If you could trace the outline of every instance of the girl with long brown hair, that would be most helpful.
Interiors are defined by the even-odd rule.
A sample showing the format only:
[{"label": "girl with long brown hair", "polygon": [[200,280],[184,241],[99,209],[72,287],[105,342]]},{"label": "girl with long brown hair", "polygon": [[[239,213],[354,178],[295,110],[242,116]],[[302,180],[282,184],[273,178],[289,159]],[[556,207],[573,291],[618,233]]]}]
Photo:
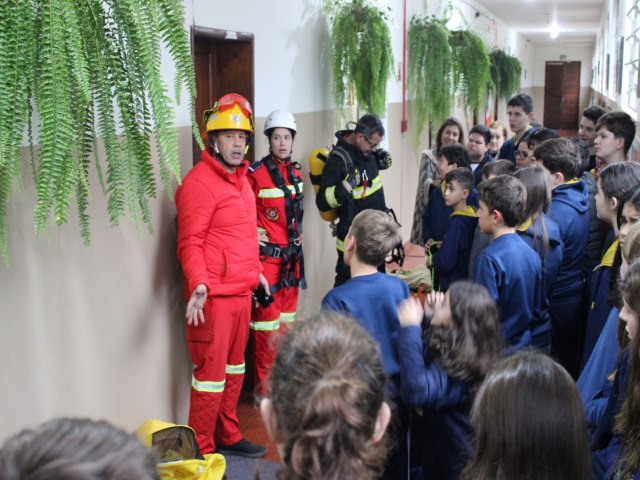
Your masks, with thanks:
[{"label": "girl with long brown hair", "polygon": [[261,401],[260,409],[270,437],[277,442],[282,462],[278,475],[279,480],[312,480],[377,479],[383,471],[387,453],[385,431],[390,418],[390,407],[384,400],[386,381],[378,345],[353,318],[337,313],[323,312],[317,317],[296,323],[285,336],[276,356],[269,379],[269,396]]},{"label": "girl with long brown hair", "polygon": [[[424,310],[417,299],[408,299],[399,308],[399,319],[401,327],[398,339],[401,369],[401,397],[406,406],[421,408],[422,416],[419,427],[420,449],[424,478],[449,480],[457,478],[462,468],[472,453],[472,431],[468,416],[475,390],[493,364],[502,356],[504,349],[503,335],[496,305],[485,287],[466,281],[452,283],[446,294],[432,291],[427,298]],[[425,314],[431,319],[423,349],[421,323]]]}]

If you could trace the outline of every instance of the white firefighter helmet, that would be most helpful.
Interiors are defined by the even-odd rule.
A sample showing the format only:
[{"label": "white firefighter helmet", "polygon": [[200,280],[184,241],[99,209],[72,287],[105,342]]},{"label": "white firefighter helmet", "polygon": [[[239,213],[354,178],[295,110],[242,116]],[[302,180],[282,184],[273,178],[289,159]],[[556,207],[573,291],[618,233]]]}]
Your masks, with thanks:
[{"label": "white firefighter helmet", "polygon": [[264,130],[265,135],[269,135],[271,130],[277,128],[286,128],[292,131],[293,134],[295,134],[297,130],[296,122],[294,116],[290,112],[283,110],[278,109],[270,113],[265,123]]}]

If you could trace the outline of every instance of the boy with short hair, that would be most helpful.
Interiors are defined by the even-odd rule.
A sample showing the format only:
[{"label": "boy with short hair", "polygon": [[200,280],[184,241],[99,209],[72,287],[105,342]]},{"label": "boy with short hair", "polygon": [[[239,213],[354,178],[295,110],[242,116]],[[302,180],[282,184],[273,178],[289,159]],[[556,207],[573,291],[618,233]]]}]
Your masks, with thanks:
[{"label": "boy with short hair", "polygon": [[594,140],[595,153],[598,159],[598,164],[596,168],[596,178],[600,169],[607,165],[626,160],[628,151],[630,149],[636,134],[636,125],[632,118],[626,113],[621,111],[614,111],[602,115],[598,120],[596,126],[596,137]]},{"label": "boy with short hair", "polygon": [[584,181],[578,177],[581,170],[581,162],[576,145],[567,138],[546,140],[535,149],[535,157],[539,160],[539,164],[549,175],[552,191],[552,198],[549,213],[559,226],[564,249],[562,265],[559,270],[554,291],[550,298],[549,310],[552,323],[552,353],[567,370],[575,376],[578,368],[579,343],[579,327],[582,309],[583,287],[583,275],[582,264],[589,236],[590,225],[588,189]]},{"label": "boy with short hair", "polygon": [[513,136],[504,142],[499,152],[498,158],[510,160],[515,163],[516,159],[516,153],[521,142],[528,137],[530,133],[535,130],[530,123],[534,119],[533,108],[533,100],[529,95],[520,93],[511,98],[507,105],[508,118],[510,130],[513,132]]},{"label": "boy with short hair", "polygon": [[[445,178],[447,173],[457,168],[465,168],[471,171],[468,151],[465,147],[459,144],[452,144],[442,147],[438,155],[438,174],[441,181],[440,187],[430,186],[429,201],[423,215],[423,240],[427,251],[434,245],[439,246],[449,225],[449,218],[453,210],[452,207],[446,205],[444,199],[444,193],[446,190],[446,183]],[[474,191],[469,199],[469,204],[476,205],[476,196]]]},{"label": "boy with short hair", "polygon": [[427,266],[435,268],[440,282],[440,289],[445,292],[454,281],[466,279],[468,275],[469,258],[475,230],[478,220],[475,207],[467,206],[467,200],[473,188],[474,182],[474,175],[469,169],[458,168],[448,172],[445,178],[447,187],[444,196],[445,204],[453,209],[448,228],[444,236],[440,249],[431,257],[427,256]]},{"label": "boy with short hair", "polygon": [[594,141],[597,135],[596,126],[597,122],[601,116],[605,114],[605,110],[601,107],[596,105],[591,105],[582,112],[582,117],[579,124],[578,137],[586,144],[589,149],[589,162],[587,168],[588,171],[596,167],[596,158]]},{"label": "boy with short hair", "polygon": [[482,180],[482,175],[484,166],[494,161],[494,159],[488,149],[489,144],[491,141],[491,130],[486,126],[482,124],[478,124],[471,128],[468,138],[467,147],[469,153],[470,165],[474,175],[474,183],[476,187]]},{"label": "boy with short hair", "polygon": [[344,241],[344,261],[351,269],[351,278],[328,292],[322,301],[322,308],[350,314],[369,332],[379,345],[385,372],[391,382],[392,391],[390,395],[398,407],[392,427],[394,439],[398,444],[398,448],[388,463],[385,478],[406,478],[408,473],[405,469],[408,455],[404,441],[409,418],[398,396],[400,391],[400,369],[397,338],[400,327],[397,310],[399,304],[410,295],[407,285],[398,278],[379,272],[377,266],[384,263],[385,259],[396,245],[402,242],[400,226],[389,214],[377,210],[367,209],[355,216]]},{"label": "boy with short hair", "polygon": [[477,256],[473,280],[487,288],[499,307],[505,341],[511,352],[531,345],[532,341],[531,322],[540,315],[542,288],[542,266],[538,254],[524,242],[516,232],[516,227],[523,221],[526,203],[526,190],[522,182],[512,176],[502,175],[484,181],[479,188],[480,207],[478,211],[479,225],[482,232],[492,234],[494,241]]}]

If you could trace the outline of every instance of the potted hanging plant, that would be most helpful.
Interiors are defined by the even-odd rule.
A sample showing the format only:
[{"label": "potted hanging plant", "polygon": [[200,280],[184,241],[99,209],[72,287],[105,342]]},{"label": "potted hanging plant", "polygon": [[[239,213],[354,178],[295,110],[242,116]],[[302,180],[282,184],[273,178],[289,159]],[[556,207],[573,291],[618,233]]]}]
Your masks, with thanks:
[{"label": "potted hanging plant", "polygon": [[484,41],[475,33],[470,30],[461,30],[450,32],[449,41],[453,56],[453,89],[457,94],[458,104],[473,111],[475,116],[479,108],[486,104],[487,86],[490,81],[490,59]]},{"label": "potted hanging plant", "polygon": [[388,79],[393,71],[393,59],[390,32],[388,26],[388,14],[369,0],[329,0],[325,2],[326,10],[332,15],[330,45],[333,70],[333,89],[335,102],[338,107],[344,107],[352,91],[359,105],[366,111],[382,116],[386,109],[386,88]]},{"label": "potted hanging plant", "polygon": [[453,106],[452,97],[452,71],[453,59],[452,52],[449,42],[449,32],[446,26],[446,20],[437,18],[433,16],[427,17],[414,15],[411,20],[408,35],[409,63],[408,67],[408,86],[409,92],[413,99],[413,108],[416,126],[416,138],[417,142],[425,123],[438,124],[450,114]]},{"label": "potted hanging plant", "polygon": [[495,48],[489,55],[491,64],[490,69],[490,78],[489,87],[496,99],[500,98],[508,101],[511,96],[520,90],[520,83],[522,67],[520,61],[515,57],[508,55],[502,50]]},{"label": "potted hanging plant", "polygon": [[[52,219],[57,226],[68,221],[70,204],[73,196],[78,209],[80,232],[86,245],[90,242],[89,217],[87,211],[89,200],[89,170],[94,163],[104,193],[108,196],[107,208],[112,226],[128,211],[137,226],[140,218],[152,232],[149,200],[157,194],[151,143],[155,136],[161,181],[171,196],[173,178],[180,179],[177,139],[171,100],[160,72],[161,42],[167,47],[176,67],[176,97],[184,85],[187,91],[193,119],[193,100],[195,96],[195,81],[188,34],[184,26],[184,6],[182,0],[123,0],[75,2],[64,0],[32,0],[17,2],[0,2],[0,178],[0,255],[8,262],[6,212],[13,184],[20,183],[22,175],[21,148],[25,129],[32,147],[31,168],[36,190],[35,227],[37,234],[46,231]],[[100,137],[106,154],[98,156],[96,145]]]}]

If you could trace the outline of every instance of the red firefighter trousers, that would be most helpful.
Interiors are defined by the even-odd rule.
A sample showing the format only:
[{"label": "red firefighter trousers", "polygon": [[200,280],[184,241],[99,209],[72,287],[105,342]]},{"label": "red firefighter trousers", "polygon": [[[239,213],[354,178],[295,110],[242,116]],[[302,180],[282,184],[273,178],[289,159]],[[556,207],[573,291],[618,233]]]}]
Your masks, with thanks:
[{"label": "red firefighter trousers", "polygon": [[[251,327],[254,340],[253,344],[254,370],[254,390],[259,395],[266,394],[267,381],[276,353],[277,336],[285,334],[289,324],[295,320],[298,296],[298,287],[281,288],[275,292],[273,303],[267,307],[258,306],[253,308]],[[281,270],[281,261],[269,257],[263,264],[263,273],[270,286],[277,284],[280,278]]]},{"label": "red firefighter trousers", "polygon": [[188,326],[187,337],[191,360],[195,366],[192,373],[192,382],[189,417],[189,424],[195,431],[201,453],[214,453],[216,445],[232,445],[242,438],[236,411],[245,371],[244,354],[248,339],[251,310],[251,294],[239,296],[219,297],[209,297],[204,306],[205,323],[196,327]]}]

